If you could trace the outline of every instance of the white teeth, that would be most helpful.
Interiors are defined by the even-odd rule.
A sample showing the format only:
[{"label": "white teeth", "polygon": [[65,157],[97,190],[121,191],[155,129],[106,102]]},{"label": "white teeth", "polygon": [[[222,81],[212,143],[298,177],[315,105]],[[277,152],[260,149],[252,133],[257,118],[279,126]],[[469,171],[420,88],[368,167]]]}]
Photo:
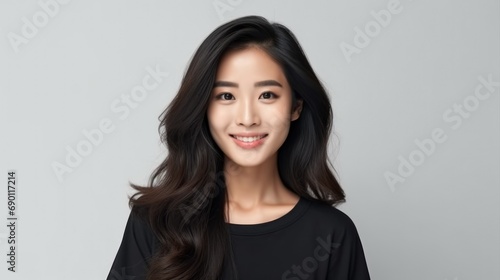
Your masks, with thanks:
[{"label": "white teeth", "polygon": [[260,139],[264,137],[265,136],[251,137],[247,137],[233,136],[237,139],[244,142],[252,142]]}]

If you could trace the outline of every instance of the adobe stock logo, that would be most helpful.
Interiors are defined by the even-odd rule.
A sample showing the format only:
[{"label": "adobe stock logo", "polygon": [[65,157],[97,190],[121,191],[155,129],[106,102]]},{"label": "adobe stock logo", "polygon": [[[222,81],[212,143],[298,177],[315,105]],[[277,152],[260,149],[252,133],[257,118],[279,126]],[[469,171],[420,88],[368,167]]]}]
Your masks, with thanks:
[{"label": "adobe stock logo", "polygon": [[244,1],[242,0],[216,0],[212,2],[214,8],[220,20],[222,21],[225,19],[224,14],[227,12],[232,11]]},{"label": "adobe stock logo", "polygon": [[70,2],[69,0],[39,0],[38,3],[41,9],[37,11],[32,15],[31,20],[25,17],[21,17],[22,24],[20,35],[11,31],[7,35],[9,42],[15,53],[19,53],[19,48],[21,44],[27,44],[29,40],[33,38],[38,34],[39,30],[47,25],[50,19],[55,17],[59,13],[61,8],[61,4],[66,4]]},{"label": "adobe stock logo", "polygon": [[320,262],[323,262],[329,259],[332,252],[340,247],[341,243],[332,243],[332,237],[330,233],[324,241],[321,237],[317,237],[316,240],[318,244],[314,250],[312,256],[305,257],[299,265],[293,264],[290,269],[285,271],[282,275],[282,280],[298,280],[307,279],[313,272],[317,270]]},{"label": "adobe stock logo", "polygon": [[[81,165],[85,158],[89,157],[97,147],[101,145],[107,136],[115,130],[117,122],[107,116],[100,119],[96,128],[84,129],[82,131],[83,137],[73,146],[65,145],[66,155],[63,161],[52,161],[51,167],[59,182],[62,183],[67,173],[73,173],[75,169]],[[148,65],[145,69],[146,75],[143,76],[142,83],[136,85],[132,87],[129,93],[123,93],[112,101],[109,107],[114,117],[123,122],[130,116],[132,111],[137,109],[151,93],[159,87],[170,74],[161,70],[158,64],[154,67]]]},{"label": "adobe stock logo", "polygon": [[[419,139],[414,140],[416,148],[410,152],[407,158],[400,154],[398,157],[399,164],[396,172],[387,171],[383,173],[388,185],[392,192],[396,191],[395,187],[398,183],[402,183],[415,172],[416,168],[424,163],[428,157],[432,156],[438,148],[438,144],[444,143],[448,138],[444,128],[438,127],[432,130],[429,138]],[[473,92],[467,96],[459,103],[455,103],[443,112],[442,117],[444,122],[450,124],[452,130],[456,130],[461,127],[464,120],[470,118],[473,112],[477,111],[482,103],[489,99],[496,90],[500,86],[500,82],[494,81],[491,73],[486,78],[482,76],[478,77],[478,83]]]},{"label": "adobe stock logo", "polygon": [[362,50],[370,45],[373,39],[379,36],[383,29],[387,28],[392,21],[393,17],[401,13],[403,8],[399,0],[390,0],[387,4],[386,9],[382,9],[377,12],[371,10],[370,14],[373,19],[369,21],[365,24],[363,30],[357,26],[353,28],[355,33],[351,43],[341,42],[339,46],[347,62],[350,63],[354,54],[360,54]]}]

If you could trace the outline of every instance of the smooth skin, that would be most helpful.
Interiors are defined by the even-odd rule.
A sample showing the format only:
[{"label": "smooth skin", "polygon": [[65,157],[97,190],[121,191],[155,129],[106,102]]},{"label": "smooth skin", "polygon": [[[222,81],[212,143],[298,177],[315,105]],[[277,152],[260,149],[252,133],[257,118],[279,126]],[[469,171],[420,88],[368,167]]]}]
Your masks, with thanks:
[{"label": "smooth skin", "polygon": [[[286,214],[298,203],[299,196],[287,189],[284,185],[278,173],[277,153],[288,135],[291,122],[299,118],[303,100],[299,99],[296,108],[292,108],[292,91],[280,66],[266,53],[257,46],[251,46],[242,50],[234,50],[227,53],[222,57],[216,75],[216,82],[212,92],[207,113],[210,132],[213,138],[225,155],[224,166],[225,177],[229,200],[226,206],[226,222],[233,224],[257,224],[272,221]],[[243,148],[237,145],[232,135],[242,133],[263,133],[268,134],[261,145],[254,148]]]}]

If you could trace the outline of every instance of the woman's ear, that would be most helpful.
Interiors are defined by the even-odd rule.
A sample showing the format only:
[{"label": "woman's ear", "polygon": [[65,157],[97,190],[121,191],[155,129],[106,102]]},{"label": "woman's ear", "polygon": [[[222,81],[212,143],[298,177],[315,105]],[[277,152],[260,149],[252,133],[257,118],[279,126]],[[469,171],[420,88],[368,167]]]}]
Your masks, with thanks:
[{"label": "woman's ear", "polygon": [[303,100],[301,99],[297,99],[295,109],[294,107],[292,113],[291,117],[291,121],[294,121],[298,119],[302,110],[303,106]]}]

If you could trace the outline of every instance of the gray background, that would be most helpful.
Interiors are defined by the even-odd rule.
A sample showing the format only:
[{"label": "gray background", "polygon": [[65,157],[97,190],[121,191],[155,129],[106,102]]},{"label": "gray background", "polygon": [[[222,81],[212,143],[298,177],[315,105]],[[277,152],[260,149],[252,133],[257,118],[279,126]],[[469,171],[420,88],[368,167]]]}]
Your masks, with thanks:
[{"label": "gray background", "polygon": [[[251,1],[247,0],[193,1],[42,1],[0,1],[0,129],[0,168],[1,172],[0,216],[4,217],[0,231],[0,279],[105,279],[117,251],[128,214],[127,195],[132,193],[127,180],[144,185],[150,174],[166,155],[157,134],[158,117],[175,94],[190,57],[204,38],[220,24],[243,15],[257,14],[286,25],[296,34],[317,74],[331,95],[334,109],[334,133],[329,151],[348,199],[340,208],[354,220],[362,239],[372,279],[395,280],[431,280],[500,279],[500,161],[499,142],[500,22],[499,1],[409,1]],[[18,273],[7,272],[6,258],[7,170],[18,171]],[[69,149],[84,148],[86,138],[83,132],[97,129],[106,120],[115,128],[104,135],[69,171],[57,177],[53,164],[65,164]],[[156,87],[147,91],[129,106],[122,100],[140,92],[143,79],[150,75],[147,68],[169,73],[158,77]],[[442,135],[433,141],[435,147],[425,155],[416,142],[431,138],[436,128]],[[374,15],[389,7],[395,12],[386,26],[377,25]],[[385,179],[388,172],[403,179],[392,185]],[[359,49],[347,56],[340,47],[347,44]],[[412,172],[397,169],[405,160],[414,167]],[[480,78],[496,82],[490,89],[481,85]],[[370,32],[364,43],[355,31]],[[57,3],[45,10],[40,3]],[[35,31],[26,26],[37,23]],[[458,105],[465,108],[461,116]]]}]

